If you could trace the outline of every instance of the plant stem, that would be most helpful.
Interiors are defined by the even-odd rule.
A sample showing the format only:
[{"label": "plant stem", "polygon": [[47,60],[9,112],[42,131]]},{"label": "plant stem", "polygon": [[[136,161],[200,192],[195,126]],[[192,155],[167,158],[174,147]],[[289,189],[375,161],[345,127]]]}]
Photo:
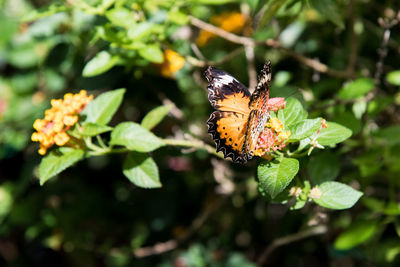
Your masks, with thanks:
[{"label": "plant stem", "polygon": [[[170,146],[176,146],[206,150],[208,153],[216,156],[220,158],[224,158],[222,154],[217,152],[212,146],[208,145],[203,142],[199,140],[190,140],[170,139],[162,139],[164,144]],[[125,153],[131,151],[127,148],[115,148],[107,147],[101,148],[93,144],[90,139],[85,142],[88,148],[89,148],[93,151],[88,151],[88,155],[93,156],[99,156],[108,154]]]},{"label": "plant stem", "polygon": [[202,149],[206,150],[207,152],[216,156],[220,158],[223,158],[223,155],[220,153],[216,152],[215,148],[209,145],[208,145],[201,141],[197,140],[188,140],[170,139],[163,139],[164,144],[173,146],[177,146],[193,148]]}]

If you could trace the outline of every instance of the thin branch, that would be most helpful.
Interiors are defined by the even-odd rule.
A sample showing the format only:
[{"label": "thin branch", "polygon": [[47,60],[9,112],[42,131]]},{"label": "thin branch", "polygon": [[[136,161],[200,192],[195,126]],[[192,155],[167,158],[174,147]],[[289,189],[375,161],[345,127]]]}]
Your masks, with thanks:
[{"label": "thin branch", "polygon": [[254,90],[257,84],[257,74],[255,66],[255,59],[254,50],[254,46],[250,45],[246,45],[245,48],[245,53],[247,61],[247,65],[249,80],[249,86],[250,90]]},{"label": "thin branch", "polygon": [[295,58],[301,63],[318,71],[322,73],[326,73],[329,75],[342,78],[347,78],[351,77],[347,71],[343,71],[331,69],[326,65],[318,61],[304,56],[290,49],[282,47],[279,41],[273,39],[269,39],[262,41],[256,41],[251,38],[237,35],[226,31],[192,16],[189,16],[191,24],[203,30],[208,31],[225,39],[234,43],[240,44],[244,46],[251,46],[264,45],[278,49]]},{"label": "thin branch", "polygon": [[257,261],[259,265],[263,265],[263,263],[265,263],[272,252],[279,247],[282,246],[301,240],[315,235],[319,235],[323,234],[327,232],[327,227],[324,225],[318,225],[320,226],[313,227],[297,233],[276,239],[266,248]]},{"label": "thin branch", "polygon": [[382,38],[381,47],[377,49],[378,56],[378,60],[376,64],[376,69],[374,77],[374,82],[375,86],[373,90],[369,92],[365,98],[367,102],[368,102],[373,99],[378,92],[381,81],[381,77],[383,73],[383,71],[384,61],[387,55],[388,51],[387,47],[390,39],[391,29],[393,27],[399,23],[400,21],[400,11],[398,11],[396,18],[395,18],[391,20],[387,20],[380,18],[378,20],[379,25],[384,29],[383,37]]},{"label": "thin branch", "polygon": [[[191,140],[177,139],[165,139],[160,139],[165,145],[185,147],[187,148],[202,149],[206,150],[208,153],[216,156],[223,159],[224,157],[222,153],[216,152],[216,149],[200,140],[196,139]],[[86,143],[87,147],[91,148],[93,150],[87,152],[87,156],[99,156],[108,154],[125,153],[131,151],[130,149],[126,148],[111,148],[113,147],[102,148],[95,145],[87,138]]]},{"label": "thin branch", "polygon": [[176,239],[172,239],[165,242],[161,242],[154,245],[140,248],[137,249],[133,252],[136,257],[141,258],[150,256],[157,255],[173,250],[191,238],[204,224],[216,210],[218,210],[226,198],[218,198],[218,199],[209,204],[205,206],[202,212],[196,217],[186,233],[185,233],[183,237]]},{"label": "thin branch", "polygon": [[201,52],[197,45],[195,43],[191,43],[191,48],[194,53],[196,56],[198,58],[204,61],[206,61],[206,59],[202,53]]},{"label": "thin branch", "polygon": [[350,36],[349,41],[350,53],[348,62],[347,71],[349,74],[354,75],[358,54],[358,40],[357,35],[354,28],[355,28],[355,19],[354,4],[355,0],[350,0],[349,3],[348,7],[349,13],[349,24]]},{"label": "thin branch", "polygon": [[250,38],[237,35],[226,31],[211,24],[205,22],[199,19],[192,16],[189,16],[191,24],[201,29],[208,31],[234,43],[245,45],[254,45],[254,40]]},{"label": "thin branch", "polygon": [[222,64],[229,61],[239,55],[243,51],[243,47],[239,47],[227,54],[220,59],[215,61],[209,61],[201,59],[195,58],[196,57],[187,56],[186,59],[190,65],[191,64],[192,66],[201,67],[206,67],[211,65],[214,66]]},{"label": "thin branch", "polygon": [[173,102],[167,97],[166,96],[163,92],[157,91],[157,96],[161,101],[163,104],[164,105],[169,105],[172,107],[170,111],[171,114],[176,118],[180,120],[182,120],[184,117],[184,115],[182,111],[176,106],[174,102]]}]

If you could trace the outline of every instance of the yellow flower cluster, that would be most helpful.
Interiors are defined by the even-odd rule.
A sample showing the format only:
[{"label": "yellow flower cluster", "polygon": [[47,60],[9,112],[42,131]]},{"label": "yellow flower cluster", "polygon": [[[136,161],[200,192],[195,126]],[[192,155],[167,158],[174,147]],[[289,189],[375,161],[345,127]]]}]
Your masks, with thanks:
[{"label": "yellow flower cluster", "polygon": [[64,99],[55,99],[51,100],[51,108],[45,111],[45,115],[44,119],[36,119],[32,127],[38,132],[34,132],[31,137],[31,140],[35,142],[40,142],[40,148],[37,152],[41,155],[46,155],[47,149],[55,144],[59,146],[63,146],[70,140],[70,136],[65,132],[78,121],[78,115],[93,98],[93,95],[87,96],[87,92],[85,90],[81,90],[79,94],[74,94],[68,93],[64,95]]},{"label": "yellow flower cluster", "polygon": [[284,126],[282,122],[276,117],[271,117],[269,121],[269,122],[266,123],[265,127],[271,128],[273,130],[277,133],[278,133],[278,136],[279,140],[285,140],[289,139],[290,135],[290,131],[283,131]]},{"label": "yellow flower cluster", "polygon": [[271,117],[265,125],[264,130],[260,134],[257,141],[256,149],[254,155],[262,157],[266,152],[275,151],[281,149],[286,146],[285,141],[289,139],[290,135],[290,131],[283,131],[284,127],[283,123],[276,117]]},{"label": "yellow flower cluster", "polygon": [[185,63],[185,59],[176,52],[170,49],[166,49],[164,52],[164,62],[161,64],[160,68],[162,76],[169,78],[173,78],[176,72],[180,70],[184,65]]},{"label": "yellow flower cluster", "polygon": [[[230,32],[234,32],[236,33],[243,29],[247,21],[247,17],[242,14],[238,12],[226,12],[221,14],[210,17],[210,23],[226,31]],[[215,34],[205,30],[202,30],[196,40],[196,44],[199,46],[203,46],[211,39],[215,37]]]}]

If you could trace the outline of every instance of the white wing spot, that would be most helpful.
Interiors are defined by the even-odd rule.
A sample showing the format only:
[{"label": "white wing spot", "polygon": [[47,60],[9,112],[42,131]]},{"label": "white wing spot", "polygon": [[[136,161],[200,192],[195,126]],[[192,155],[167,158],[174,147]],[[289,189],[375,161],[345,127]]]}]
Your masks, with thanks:
[{"label": "white wing spot", "polygon": [[224,75],[217,77],[214,79],[214,85],[218,87],[222,87],[223,84],[228,84],[233,82],[234,81],[238,81],[233,77],[229,75],[225,74]]}]

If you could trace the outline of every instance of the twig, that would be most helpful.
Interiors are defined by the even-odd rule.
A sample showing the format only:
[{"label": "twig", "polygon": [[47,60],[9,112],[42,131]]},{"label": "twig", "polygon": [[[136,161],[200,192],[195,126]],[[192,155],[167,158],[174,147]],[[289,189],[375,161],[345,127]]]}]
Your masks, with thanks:
[{"label": "twig", "polygon": [[195,43],[191,43],[191,48],[194,53],[196,56],[198,58],[204,61],[206,61],[206,59],[201,52],[198,47]]},{"label": "twig", "polygon": [[264,45],[278,49],[293,57],[299,61],[303,64],[316,70],[322,73],[326,73],[329,75],[342,78],[347,78],[351,77],[347,71],[343,71],[335,70],[330,68],[326,65],[315,60],[304,56],[290,49],[282,47],[279,41],[273,39],[269,39],[262,41],[256,41],[251,38],[237,35],[226,31],[192,16],[189,16],[191,24],[201,29],[208,31],[225,39],[234,43],[240,44],[244,46],[251,46]]},{"label": "twig", "polygon": [[355,22],[354,1],[356,0],[350,0],[348,8],[349,12],[349,22],[350,38],[349,42],[350,52],[347,69],[347,72],[349,72],[349,75],[353,76],[354,75],[358,54],[358,40],[357,35],[354,28],[355,26]]},{"label": "twig", "polygon": [[263,252],[259,258],[257,262],[261,266],[268,258],[271,253],[277,248],[281,246],[289,244],[315,235],[319,235],[323,234],[327,232],[327,227],[324,225],[318,225],[320,226],[313,227],[297,233],[283,237],[275,239]]},{"label": "twig", "polygon": [[[377,88],[380,84],[380,79],[383,72],[383,69],[384,61],[387,55],[387,47],[390,37],[391,32],[391,28],[396,25],[399,21],[400,20],[395,19],[391,21],[385,21],[384,19],[380,18],[379,18],[378,22],[383,29],[384,27],[384,32],[382,40],[381,46],[378,50],[379,59],[378,60],[376,64],[375,81],[375,85]],[[399,14],[400,17],[400,11],[398,14]]]},{"label": "twig", "polygon": [[236,43],[244,45],[254,45],[254,40],[250,38],[237,35],[226,31],[211,24],[205,22],[199,19],[192,16],[189,16],[189,17],[191,24],[201,29],[208,31],[234,43]]},{"label": "twig", "polygon": [[243,47],[239,47],[226,55],[220,59],[215,61],[208,61],[204,59],[200,59],[193,57],[190,56],[186,57],[187,62],[193,66],[200,67],[206,67],[211,65],[214,66],[219,65],[231,60],[233,58],[234,58],[239,55],[243,51]]},{"label": "twig", "polygon": [[180,120],[182,120],[184,117],[184,115],[182,111],[176,106],[174,102],[173,102],[167,97],[166,96],[163,92],[157,91],[157,96],[161,101],[163,104],[164,105],[169,105],[172,107],[170,111],[171,114],[176,118]]},{"label": "twig", "polygon": [[141,258],[160,254],[165,253],[172,250],[176,248],[183,243],[190,239],[204,224],[215,211],[218,210],[226,198],[222,197],[224,198],[219,198],[206,206],[197,218],[194,219],[190,227],[183,237],[176,239],[172,239],[165,242],[161,242],[154,245],[140,248],[137,249],[133,252],[136,257]]},{"label": "twig", "polygon": [[245,48],[245,53],[247,61],[247,65],[249,80],[249,88],[250,90],[254,90],[257,84],[257,73],[255,67],[254,51],[254,47],[251,45],[246,45]]},{"label": "twig", "polygon": [[384,60],[386,59],[388,49],[387,48],[390,39],[391,29],[391,28],[399,23],[400,19],[400,10],[397,14],[396,18],[393,19],[389,21],[390,20],[385,20],[381,18],[377,19],[379,24],[384,30],[381,46],[377,51],[378,55],[378,60],[376,64],[376,69],[374,77],[374,85],[375,85],[373,90],[369,92],[365,98],[367,102],[368,102],[373,99],[378,92],[381,81],[381,77],[383,73]]}]

